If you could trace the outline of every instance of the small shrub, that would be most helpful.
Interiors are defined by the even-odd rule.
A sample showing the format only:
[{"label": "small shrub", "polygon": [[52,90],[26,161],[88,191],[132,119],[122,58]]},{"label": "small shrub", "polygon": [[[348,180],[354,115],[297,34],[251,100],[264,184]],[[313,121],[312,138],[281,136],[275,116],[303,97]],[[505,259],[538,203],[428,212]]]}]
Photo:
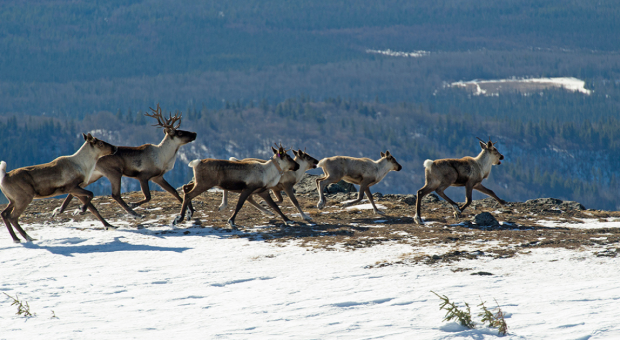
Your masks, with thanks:
[{"label": "small shrub", "polygon": [[497,308],[497,312],[494,314],[489,310],[487,308],[484,304],[485,302],[481,301],[481,302],[478,306],[482,308],[483,312],[477,314],[482,317],[482,323],[487,323],[489,327],[494,328],[498,328],[498,335],[506,335],[508,327],[504,318],[504,314],[496,300]]},{"label": "small shrub", "polygon": [[31,313],[29,308],[30,308],[27,302],[25,301],[20,301],[18,298],[17,293],[15,298],[11,296],[6,293],[4,293],[6,296],[13,300],[12,304],[10,305],[17,305],[17,310],[16,314],[22,316],[22,315],[26,317],[32,317],[36,315],[36,313]]},{"label": "small shrub", "polygon": [[431,292],[437,296],[443,301],[440,305],[440,309],[446,309],[446,314],[443,321],[451,321],[455,319],[458,320],[459,324],[466,327],[470,329],[474,329],[475,325],[471,317],[471,313],[469,305],[465,302],[466,310],[467,311],[459,309],[453,302],[450,302],[447,296],[441,296],[436,293],[432,291]]}]

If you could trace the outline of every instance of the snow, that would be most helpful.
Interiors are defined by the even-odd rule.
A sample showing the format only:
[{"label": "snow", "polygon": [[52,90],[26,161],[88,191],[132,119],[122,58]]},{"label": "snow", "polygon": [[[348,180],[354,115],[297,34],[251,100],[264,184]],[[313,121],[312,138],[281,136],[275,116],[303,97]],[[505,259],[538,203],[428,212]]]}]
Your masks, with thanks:
[{"label": "snow", "polygon": [[620,228],[620,221],[615,218],[607,218],[605,222],[598,219],[575,219],[579,222],[565,222],[553,220],[542,220],[537,222],[537,224],[547,227],[555,227],[574,228],[587,229],[610,228]]},{"label": "snow", "polygon": [[409,52],[393,51],[389,49],[385,50],[379,50],[367,49],[365,53],[378,54],[395,57],[421,57],[426,56],[430,54],[430,52],[421,50],[419,51]]},{"label": "snow", "polygon": [[[353,251],[309,249],[299,246],[298,242],[270,243],[250,233],[212,229],[204,219],[201,228],[189,222],[175,227],[144,221],[141,230],[114,220],[119,229],[105,232],[95,221],[77,223],[24,225],[36,242],[13,244],[8,232],[0,233],[0,291],[28,302],[30,309],[37,316],[27,318],[15,315],[16,308],[4,294],[0,294],[0,339],[128,339],[132,338],[291,339],[496,339],[496,330],[480,326],[472,330],[442,320],[445,313],[438,308],[440,301],[431,290],[460,304],[467,301],[476,315],[481,298],[489,307],[495,307],[494,298],[507,314],[508,339],[610,339],[620,336],[619,312],[620,286],[619,258],[597,257],[587,249],[576,251],[548,248],[534,249],[511,258],[499,259],[484,257],[441,265],[396,265],[369,267],[379,263],[398,261],[411,254],[432,254],[438,251],[393,242]],[[599,221],[585,221],[578,227],[587,228]],[[479,271],[491,272],[492,276],[470,275]]]},{"label": "snow", "polygon": [[[369,210],[373,209],[373,208],[372,204],[368,203],[367,204],[363,204],[351,206],[344,208],[347,210]],[[377,209],[387,209],[385,205],[380,204],[376,204]]]},{"label": "snow", "polygon": [[553,78],[530,78],[520,79],[516,78],[493,80],[477,80],[453,82],[449,86],[463,87],[467,88],[471,86],[475,88],[473,92],[474,95],[498,95],[498,92],[490,92],[482,87],[487,86],[497,91],[499,89],[503,87],[507,89],[520,89],[524,91],[529,89],[518,85],[521,84],[539,84],[547,88],[561,88],[573,92],[579,92],[587,95],[591,94],[592,91],[585,88],[585,81],[572,77],[555,77]]}]

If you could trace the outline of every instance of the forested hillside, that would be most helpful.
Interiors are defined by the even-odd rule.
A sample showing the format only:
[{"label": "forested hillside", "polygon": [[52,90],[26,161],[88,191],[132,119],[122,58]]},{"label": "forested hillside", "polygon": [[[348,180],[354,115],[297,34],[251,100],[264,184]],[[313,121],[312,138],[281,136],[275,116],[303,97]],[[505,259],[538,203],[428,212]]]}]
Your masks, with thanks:
[{"label": "forested hillside", "polygon": [[[504,117],[494,118],[469,114],[439,114],[413,103],[387,104],[371,103],[335,98],[318,101],[302,96],[271,105],[265,101],[256,106],[227,103],[225,109],[211,110],[204,107],[190,107],[184,112],[182,128],[198,132],[198,140],[181,148],[176,166],[166,177],[176,187],[188,181],[193,176],[186,163],[194,158],[270,157],[270,146],[275,142],[297,149],[304,149],[316,158],[342,155],[379,159],[379,152],[389,149],[403,167],[403,171],[389,175],[373,190],[385,193],[414,193],[424,184],[422,164],[424,160],[449,157],[476,156],[480,150],[476,136],[499,142],[498,148],[507,158],[501,165],[494,168],[487,184],[501,197],[513,201],[549,196],[582,202],[586,207],[617,209],[620,169],[620,119],[609,117],[579,123],[558,120],[542,121]],[[146,142],[159,143],[164,133],[150,125],[150,118],[145,118],[142,112],[137,111],[100,112],[83,120],[61,121],[54,119],[10,118],[0,124],[0,143],[6,147],[3,159],[7,161],[9,169],[51,159],[57,155],[73,153],[82,142],[79,132],[92,131],[95,136],[118,145],[138,145]],[[99,194],[109,194],[108,181],[103,179],[91,187]],[[461,202],[464,196],[463,189],[452,189],[448,193]],[[138,190],[137,181],[127,180],[124,190]],[[552,91],[546,95],[565,96],[561,91]]]}]

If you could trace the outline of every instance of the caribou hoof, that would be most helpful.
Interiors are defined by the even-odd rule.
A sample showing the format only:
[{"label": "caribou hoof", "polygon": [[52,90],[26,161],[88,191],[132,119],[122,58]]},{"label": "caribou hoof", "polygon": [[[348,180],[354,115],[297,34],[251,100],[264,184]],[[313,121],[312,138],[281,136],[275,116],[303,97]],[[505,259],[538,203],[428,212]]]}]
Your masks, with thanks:
[{"label": "caribou hoof", "polygon": [[82,214],[85,212],[82,209],[78,208],[79,209],[75,209],[72,213],[73,216],[77,216]]},{"label": "caribou hoof", "polygon": [[193,211],[189,210],[188,210],[186,214],[186,218],[187,220],[191,219],[193,215]]},{"label": "caribou hoof", "polygon": [[18,239],[14,239],[13,242],[15,243],[19,243],[17,244],[21,243],[21,240]]},{"label": "caribou hoof", "polygon": [[318,210],[319,209],[323,209],[324,208],[326,203],[325,202],[324,200],[320,200],[317,205]]},{"label": "caribou hoof", "polygon": [[172,221],[172,225],[177,225],[178,223],[183,221],[183,216],[181,215],[179,215]]},{"label": "caribou hoof", "polygon": [[417,215],[414,216],[414,221],[419,225],[424,225],[424,223],[421,218]]},{"label": "caribou hoof", "polygon": [[104,230],[115,230],[119,228],[112,225],[105,225],[104,228]]},{"label": "caribou hoof", "polygon": [[290,220],[286,220],[285,223],[287,225],[294,225],[295,223],[294,221]]},{"label": "caribou hoof", "polygon": [[381,215],[385,215],[386,213],[384,211],[378,210],[373,211],[377,214]]},{"label": "caribou hoof", "polygon": [[60,213],[61,208],[59,207],[58,207],[54,209],[52,213],[51,217],[54,218],[60,214],[61,212]]},{"label": "caribou hoof", "polygon": [[307,221],[311,221],[313,219],[310,216],[302,213],[301,215],[303,219]]},{"label": "caribou hoof", "polygon": [[233,220],[228,220],[227,225],[229,227],[232,229],[236,230],[238,229],[236,225]]},{"label": "caribou hoof", "polygon": [[224,210],[227,206],[228,205],[221,205],[218,207],[218,211],[220,211]]},{"label": "caribou hoof", "polygon": [[268,210],[261,210],[262,213],[268,216],[274,216],[274,213]]},{"label": "caribou hoof", "polygon": [[453,214],[456,219],[460,219],[461,217],[461,213],[457,211],[456,210]]}]

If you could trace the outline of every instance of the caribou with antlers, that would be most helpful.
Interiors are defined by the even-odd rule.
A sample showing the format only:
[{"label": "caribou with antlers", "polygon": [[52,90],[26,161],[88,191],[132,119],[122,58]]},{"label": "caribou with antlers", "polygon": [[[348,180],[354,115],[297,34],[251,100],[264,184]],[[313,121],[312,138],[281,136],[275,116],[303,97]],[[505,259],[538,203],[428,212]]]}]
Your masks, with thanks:
[{"label": "caribou with antlers", "polygon": [[[425,185],[417,192],[415,222],[419,224],[423,224],[420,214],[422,198],[431,192],[434,191],[454,207],[454,215],[458,218],[462,212],[471,204],[472,198],[472,190],[474,189],[492,197],[502,205],[506,205],[506,201],[501,199],[491,190],[483,186],[481,182],[489,176],[492,166],[501,164],[504,157],[496,148],[491,140],[487,143],[478,137],[482,149],[479,155],[474,158],[467,156],[460,159],[453,159],[427,160],[424,162],[425,172]],[[444,190],[451,186],[465,186],[466,190],[466,202],[461,208],[445,194]]]},{"label": "caribou with antlers", "polygon": [[[182,116],[178,114],[169,114],[168,118],[163,117],[161,108],[158,103],[156,109],[150,108],[153,114],[145,113],[145,116],[157,119],[157,124],[153,125],[163,129],[165,136],[159,145],[147,144],[137,147],[120,146],[115,154],[103,157],[97,162],[96,167],[90,179],[85,185],[92,183],[103,177],[109,178],[112,189],[112,198],[128,213],[136,217],[142,217],[132,209],[150,201],[151,197],[148,182],[151,181],[157,184],[163,189],[172,194],[179,202],[184,202],[179,194],[163,177],[165,173],[173,169],[178,151],[180,147],[195,140],[197,133],[179,129],[181,122]],[[138,202],[128,204],[121,198],[121,181],[122,175],[139,180],[144,199]],[[73,195],[68,195],[61,207],[54,209],[54,215],[64,212]],[[189,205],[190,212],[194,211],[193,206]],[[86,207],[81,207],[83,213]]]},{"label": "caribou with antlers", "polygon": [[279,149],[272,148],[274,155],[267,162],[253,161],[236,161],[212,159],[193,160],[188,165],[193,168],[194,180],[183,186],[184,195],[182,208],[179,215],[174,219],[173,224],[183,221],[188,207],[192,199],[215,186],[228,191],[239,192],[240,194],[234,213],[228,220],[228,224],[231,228],[235,228],[235,218],[245,201],[253,194],[257,194],[267,202],[270,207],[280,215],[287,225],[293,223],[281,211],[275,202],[271,199],[268,189],[276,186],[284,172],[290,170],[295,171],[299,169],[299,165],[288,155],[287,150],[280,145]]},{"label": "caribou with antlers", "polygon": [[6,165],[4,161],[0,162],[0,188],[9,201],[8,206],[2,211],[1,215],[15,243],[21,242],[15,233],[13,227],[28,241],[34,240],[19,226],[18,219],[33,199],[51,197],[63,194],[69,194],[75,196],[103,223],[106,228],[113,227],[103,219],[97,210],[92,204],[93,193],[82,188],[93,174],[98,158],[113,154],[117,151],[117,147],[95,138],[90,134],[83,135],[85,142],[77,152],[70,156],[62,156],[49,163],[19,168],[6,173]]}]

